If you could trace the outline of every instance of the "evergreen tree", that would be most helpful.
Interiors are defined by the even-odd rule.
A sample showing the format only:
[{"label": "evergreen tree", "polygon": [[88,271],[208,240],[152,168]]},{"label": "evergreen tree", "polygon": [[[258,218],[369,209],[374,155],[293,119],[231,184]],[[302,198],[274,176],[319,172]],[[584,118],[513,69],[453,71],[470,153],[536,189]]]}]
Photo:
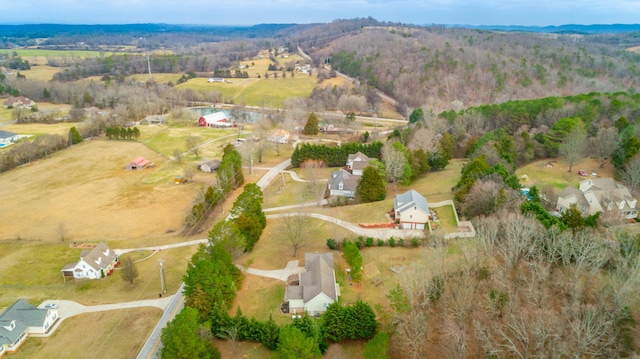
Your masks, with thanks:
[{"label": "evergreen tree", "polygon": [[318,126],[319,122],[318,118],[314,112],[312,112],[309,116],[305,125],[304,130],[304,134],[307,135],[317,135],[319,131],[319,127]]},{"label": "evergreen tree", "polygon": [[363,170],[363,174],[358,184],[356,193],[359,200],[364,203],[384,200],[386,196],[386,188],[385,183],[377,168],[372,166],[368,166]]},{"label": "evergreen tree", "polygon": [[82,142],[82,138],[76,127],[74,126],[75,127],[71,127],[69,131],[69,139],[71,144],[77,144]]},{"label": "evergreen tree", "polygon": [[201,338],[198,334],[200,327],[197,310],[186,306],[167,326],[163,331],[162,336],[163,347],[161,353],[162,358],[191,358],[214,359],[221,358],[218,350],[214,347],[212,343]]}]

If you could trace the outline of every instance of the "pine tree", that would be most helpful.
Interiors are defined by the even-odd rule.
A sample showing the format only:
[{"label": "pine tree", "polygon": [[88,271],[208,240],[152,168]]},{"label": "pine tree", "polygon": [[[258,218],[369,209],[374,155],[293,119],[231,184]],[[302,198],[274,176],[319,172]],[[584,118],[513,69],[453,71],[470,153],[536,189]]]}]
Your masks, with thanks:
[{"label": "pine tree", "polygon": [[319,127],[318,126],[319,122],[318,118],[314,112],[312,112],[309,116],[304,128],[304,134],[307,135],[317,135],[319,131]]},{"label": "pine tree", "polygon": [[363,174],[357,186],[357,197],[361,202],[365,203],[384,200],[386,196],[386,187],[383,179],[376,168],[372,166],[368,166],[363,170]]}]

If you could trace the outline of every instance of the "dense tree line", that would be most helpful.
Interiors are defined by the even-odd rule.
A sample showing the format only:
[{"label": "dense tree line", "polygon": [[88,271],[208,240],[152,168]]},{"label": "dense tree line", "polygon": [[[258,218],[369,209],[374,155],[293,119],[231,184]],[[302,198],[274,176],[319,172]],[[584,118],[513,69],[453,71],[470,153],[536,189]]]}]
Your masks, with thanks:
[{"label": "dense tree line", "polygon": [[230,143],[225,147],[223,156],[218,169],[216,183],[200,193],[185,220],[185,227],[183,231],[190,234],[194,231],[200,231],[200,227],[206,220],[213,209],[217,207],[231,191],[243,185],[244,183],[244,176],[242,172],[242,164],[240,155]]},{"label": "dense tree line", "polygon": [[291,161],[294,168],[300,167],[303,162],[307,160],[320,160],[330,167],[337,167],[344,166],[350,153],[354,154],[359,151],[371,158],[375,158],[379,159],[381,156],[381,151],[383,144],[380,142],[374,142],[369,144],[353,143],[344,143],[339,146],[318,145],[303,143],[297,146],[292,154]]},{"label": "dense tree line", "polygon": [[105,134],[107,138],[112,139],[138,139],[140,135],[140,131],[138,127],[114,127],[108,126],[106,130]]}]

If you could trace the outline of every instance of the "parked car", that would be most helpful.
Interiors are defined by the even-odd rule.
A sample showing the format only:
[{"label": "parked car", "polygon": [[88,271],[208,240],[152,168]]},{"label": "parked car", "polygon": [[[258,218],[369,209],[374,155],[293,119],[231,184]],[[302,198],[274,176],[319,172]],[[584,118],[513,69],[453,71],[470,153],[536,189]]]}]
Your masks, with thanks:
[{"label": "parked car", "polygon": [[578,170],[578,174],[581,176],[588,176],[587,171],[585,170]]},{"label": "parked car", "polygon": [[59,306],[55,303],[49,303],[43,306],[45,307],[43,308],[48,309],[57,309],[58,307]]}]

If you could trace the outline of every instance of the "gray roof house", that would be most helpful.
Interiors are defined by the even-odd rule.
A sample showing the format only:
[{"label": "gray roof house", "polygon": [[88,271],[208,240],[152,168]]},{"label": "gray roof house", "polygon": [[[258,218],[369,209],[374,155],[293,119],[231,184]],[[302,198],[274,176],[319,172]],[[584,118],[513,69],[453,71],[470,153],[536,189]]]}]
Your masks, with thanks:
[{"label": "gray roof house", "polygon": [[288,285],[286,289],[285,300],[289,302],[289,307],[290,311],[295,311],[306,312],[312,315],[318,314],[324,312],[329,305],[337,300],[340,294],[339,287],[335,279],[333,255],[332,251],[327,253],[305,253],[305,272],[299,275],[299,285]]},{"label": "gray roof house", "polygon": [[352,174],[362,176],[364,168],[366,168],[369,164],[370,159],[364,153],[358,152],[354,154],[349,154],[346,164]]},{"label": "gray roof house", "polygon": [[100,243],[90,250],[83,250],[80,255],[80,261],[68,264],[62,269],[64,279],[67,277],[72,277],[75,279],[98,279],[110,275],[118,261],[118,255],[104,243]]},{"label": "gray roof house", "polygon": [[638,210],[637,201],[625,186],[617,183],[611,178],[594,178],[581,181],[578,188],[569,187],[560,192],[557,200],[556,209],[561,213],[575,203],[585,217],[600,212],[609,216],[629,219],[638,217]]},{"label": "gray roof house", "polygon": [[211,173],[215,171],[219,168],[220,162],[220,160],[209,160],[207,161],[202,162],[198,165],[198,169],[199,169],[204,172]]},{"label": "gray roof house", "polygon": [[19,138],[19,136],[15,133],[7,131],[1,130],[0,131],[0,143],[12,143],[16,142]]},{"label": "gray roof house", "polygon": [[394,202],[394,210],[396,222],[404,229],[425,229],[425,225],[429,220],[430,212],[426,198],[418,193],[418,192],[412,189],[405,193],[396,195]]},{"label": "gray roof house", "polygon": [[341,196],[351,198],[355,198],[356,189],[361,176],[354,175],[343,169],[332,172],[328,181],[328,186],[329,192],[331,196]]},{"label": "gray roof house", "polygon": [[40,309],[35,307],[24,300],[20,299],[5,310],[0,316],[0,357],[9,352],[15,352],[30,334],[42,334],[47,333],[58,318],[58,313],[56,309]]}]

